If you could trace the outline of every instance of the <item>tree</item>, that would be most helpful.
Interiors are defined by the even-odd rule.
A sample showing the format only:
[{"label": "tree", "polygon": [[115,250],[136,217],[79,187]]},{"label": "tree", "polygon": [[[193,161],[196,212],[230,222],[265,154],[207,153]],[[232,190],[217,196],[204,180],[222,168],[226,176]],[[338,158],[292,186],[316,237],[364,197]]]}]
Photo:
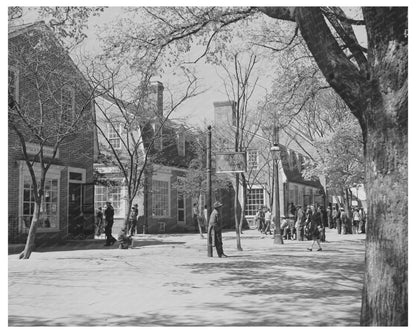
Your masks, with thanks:
[{"label": "tree", "polygon": [[[207,150],[205,136],[203,132],[198,132],[196,133],[192,133],[195,139],[192,143],[193,151],[196,152],[196,157],[190,161],[185,177],[178,178],[176,182],[172,184],[172,187],[177,189],[177,191],[185,196],[192,198],[192,202],[198,205],[199,212],[201,218],[204,208],[202,205],[202,196],[207,193],[208,189],[206,163]],[[226,176],[219,174],[213,174],[211,180],[213,188],[218,190],[225,189],[229,189],[230,185],[229,181]],[[203,237],[201,226],[198,224],[201,237]]]},{"label": "tree", "polygon": [[[362,303],[361,325],[408,325],[408,296],[407,275],[408,253],[407,245],[408,235],[407,222],[408,212],[407,184],[408,158],[407,128],[408,82],[408,9],[403,7],[367,7],[362,9],[363,19],[350,19],[341,8],[293,7],[229,8],[209,7],[205,8],[164,8],[160,10],[151,10],[151,15],[155,18],[151,33],[146,39],[136,38],[133,32],[119,42],[124,47],[139,50],[144,44],[153,46],[154,51],[161,53],[175,43],[181,44],[180,52],[189,45],[191,39],[206,33],[206,48],[211,45],[222,29],[228,29],[232,23],[248,18],[252,19],[262,14],[272,19],[291,22],[296,26],[324,77],[333,90],[342,98],[358,121],[362,131],[366,172],[365,179],[368,203],[368,229],[366,244],[366,264]],[[359,44],[353,30],[352,25],[365,25],[369,45],[365,48]]]},{"label": "tree", "polygon": [[[366,185],[369,205],[366,247],[366,268],[363,292],[361,321],[361,325],[407,325],[408,320],[407,253],[407,124],[407,63],[408,59],[407,42],[407,8],[363,8],[363,21],[353,22],[347,18],[341,9],[299,8],[261,8],[260,10],[270,17],[292,21],[296,23],[309,49],[326,79],[331,86],[343,99],[360,123],[364,144],[364,155],[366,170]],[[358,43],[351,27],[352,23],[365,24],[368,38],[368,52],[366,56],[362,47]],[[328,21],[337,32],[343,44],[339,43],[328,26]],[[342,46],[349,50],[349,56],[343,51]]]},{"label": "tree", "polygon": [[[32,29],[9,39],[9,68],[8,121],[9,127],[18,138],[25,163],[30,173],[33,188],[34,204],[30,226],[25,248],[19,256],[20,259],[29,259],[35,245],[36,231],[39,223],[46,223],[45,183],[47,172],[54,163],[59,148],[77,139],[78,133],[92,131],[91,127],[93,88],[88,85],[67,53],[51,30],[45,25],[41,23],[34,25]],[[16,94],[16,78],[21,82],[21,90]],[[36,151],[34,155],[28,152],[29,146]],[[41,171],[36,172],[37,166]]]},{"label": "tree", "polygon": [[[334,125],[334,131],[328,133],[322,138],[315,141],[314,144],[317,150],[318,158],[309,161],[305,166],[303,173],[306,179],[317,178],[321,176],[325,177],[327,189],[343,195],[349,192],[350,188],[355,186],[364,182],[364,163],[362,150],[363,146],[361,132],[357,120],[347,113],[344,120]],[[348,214],[350,210],[349,200],[347,202]]]},{"label": "tree", "polygon": [[[103,165],[116,168],[122,179],[121,184],[126,187],[126,213],[122,230],[119,238],[122,248],[128,248],[129,238],[128,240],[129,217],[133,202],[139,190],[143,187],[146,173],[149,165],[161,153],[154,149],[155,145],[163,139],[163,130],[173,112],[186,100],[197,94],[196,78],[191,75],[188,76],[187,86],[180,97],[171,98],[171,102],[168,106],[164,107],[158,97],[158,93],[151,84],[148,77],[136,68],[134,72],[130,69],[122,68],[118,66],[114,69],[106,63],[101,66],[89,66],[89,77],[91,82],[97,86],[98,97],[102,102],[97,104],[95,125],[99,134],[100,150],[101,156],[100,161]],[[131,86],[127,77],[142,77],[142,82],[132,91],[126,91]],[[123,100],[123,96],[129,96],[130,102]]]},{"label": "tree", "polygon": [[[257,86],[258,76],[253,77],[253,71],[258,61],[255,53],[245,53],[235,50],[230,52],[232,53],[230,65],[222,61],[222,66],[226,75],[223,79],[224,87],[229,101],[232,101],[232,124],[216,124],[217,127],[215,131],[218,138],[216,146],[220,149],[224,149],[223,146],[228,147],[233,143],[235,152],[246,152],[256,135],[260,127],[261,121],[261,117],[255,117],[253,110],[250,109],[249,103]],[[240,234],[242,233],[242,229],[245,217],[248,182],[245,173],[235,173],[235,185],[234,212],[237,247],[237,250],[242,251]],[[243,195],[239,196],[240,185],[242,186]],[[240,198],[241,200],[240,212],[238,212]],[[232,131],[227,130],[231,125]],[[253,171],[250,168],[249,172]]]}]

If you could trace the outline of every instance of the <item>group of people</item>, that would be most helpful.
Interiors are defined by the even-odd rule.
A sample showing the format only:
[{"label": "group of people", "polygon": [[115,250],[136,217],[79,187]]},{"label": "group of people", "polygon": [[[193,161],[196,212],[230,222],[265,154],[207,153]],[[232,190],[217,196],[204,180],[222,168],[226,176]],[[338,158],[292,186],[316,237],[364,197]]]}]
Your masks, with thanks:
[{"label": "group of people", "polygon": [[328,227],[337,229],[338,234],[356,234],[365,233],[366,219],[366,215],[363,208],[355,208],[350,214],[350,219],[347,213],[343,207],[339,207],[338,205],[335,205],[331,208],[329,205],[327,210],[328,222]]},{"label": "group of people", "polygon": [[[288,216],[281,216],[280,223],[280,233],[285,240],[297,240],[301,241],[308,240],[313,240],[312,247],[307,249],[311,251],[315,243],[318,245],[318,251],[322,250],[320,242],[325,242],[325,227],[337,229],[338,234],[357,233],[365,233],[365,227],[366,217],[363,209],[354,209],[349,218],[343,207],[337,205],[329,206],[326,211],[323,206],[316,205],[312,205],[301,207],[291,203],[288,208]],[[271,235],[275,227],[274,219],[268,207],[259,207],[255,217],[257,229],[262,233]]]}]

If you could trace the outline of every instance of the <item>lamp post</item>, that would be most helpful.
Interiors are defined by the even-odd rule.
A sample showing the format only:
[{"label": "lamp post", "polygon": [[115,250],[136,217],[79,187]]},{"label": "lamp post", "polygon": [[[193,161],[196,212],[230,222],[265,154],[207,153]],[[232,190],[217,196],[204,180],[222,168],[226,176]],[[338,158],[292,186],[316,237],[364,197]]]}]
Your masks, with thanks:
[{"label": "lamp post", "polygon": [[271,153],[274,163],[273,162],[275,179],[274,188],[275,211],[275,221],[274,240],[274,244],[283,244],[283,239],[280,230],[280,216],[279,193],[279,177],[278,162],[280,158],[280,149],[278,143],[275,143],[271,149]]},{"label": "lamp post", "polygon": [[[208,126],[207,139],[207,195],[207,217],[208,221],[206,221],[207,225],[209,225],[209,221],[212,210],[212,183],[211,174],[212,172],[211,167],[212,169],[211,160],[212,156],[211,155],[211,150],[212,130],[211,126]],[[207,233],[207,253],[208,257],[212,257],[213,255],[212,240],[209,227],[208,226]]]}]

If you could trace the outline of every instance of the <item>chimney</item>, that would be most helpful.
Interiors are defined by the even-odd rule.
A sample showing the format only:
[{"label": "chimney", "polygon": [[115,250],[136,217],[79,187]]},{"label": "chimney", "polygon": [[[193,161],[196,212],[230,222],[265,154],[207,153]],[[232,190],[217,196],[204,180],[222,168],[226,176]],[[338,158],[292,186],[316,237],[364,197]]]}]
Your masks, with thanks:
[{"label": "chimney", "polygon": [[150,96],[152,103],[155,107],[155,112],[158,117],[162,118],[163,116],[163,95],[164,87],[161,81],[150,82]]},{"label": "chimney", "polygon": [[219,125],[224,126],[236,126],[236,102],[232,101],[223,101],[221,102],[214,102],[214,122],[217,126]]}]

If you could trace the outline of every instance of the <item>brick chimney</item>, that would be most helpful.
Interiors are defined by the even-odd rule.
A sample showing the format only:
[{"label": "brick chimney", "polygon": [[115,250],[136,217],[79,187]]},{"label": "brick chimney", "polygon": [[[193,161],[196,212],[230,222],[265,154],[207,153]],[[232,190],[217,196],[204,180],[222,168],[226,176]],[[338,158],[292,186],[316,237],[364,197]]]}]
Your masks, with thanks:
[{"label": "brick chimney", "polygon": [[219,102],[214,102],[214,119],[215,125],[226,126],[236,126],[236,103],[233,101],[223,101]]},{"label": "brick chimney", "polygon": [[152,102],[152,106],[153,105],[156,107],[155,112],[158,117],[163,117],[163,95],[164,87],[163,85],[160,81],[150,82],[150,98]]}]

